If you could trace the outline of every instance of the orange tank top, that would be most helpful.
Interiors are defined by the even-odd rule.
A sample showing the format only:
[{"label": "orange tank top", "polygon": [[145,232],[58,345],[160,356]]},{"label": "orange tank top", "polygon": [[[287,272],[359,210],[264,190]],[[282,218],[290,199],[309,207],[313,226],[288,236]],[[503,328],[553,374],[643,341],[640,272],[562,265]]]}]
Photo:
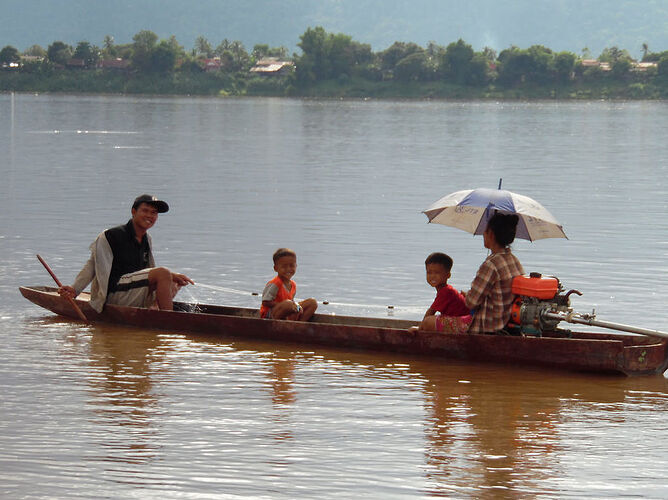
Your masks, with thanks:
[{"label": "orange tank top", "polygon": [[[291,288],[290,291],[287,290],[283,282],[279,276],[276,276],[266,284],[268,285],[273,283],[278,289],[276,297],[274,299],[274,303],[276,304],[286,300],[291,300],[295,297],[297,285],[293,280],[290,280],[290,284]],[[260,315],[263,319],[267,315],[270,310],[271,309],[263,304],[260,309]]]}]

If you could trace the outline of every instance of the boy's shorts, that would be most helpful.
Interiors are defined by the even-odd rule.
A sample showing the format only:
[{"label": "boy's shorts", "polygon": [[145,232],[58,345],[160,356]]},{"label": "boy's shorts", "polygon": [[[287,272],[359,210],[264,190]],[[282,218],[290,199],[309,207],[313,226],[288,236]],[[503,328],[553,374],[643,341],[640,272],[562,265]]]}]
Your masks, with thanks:
[{"label": "boy's shorts", "polygon": [[[266,319],[273,319],[271,314],[272,310],[273,309],[269,309],[264,315],[261,315],[261,318]],[[301,314],[303,311],[301,304],[298,303],[299,311],[298,309],[299,316],[301,319]]]},{"label": "boy's shorts", "polygon": [[151,307],[155,302],[155,293],[149,291],[149,285],[148,274],[154,268],[148,268],[121,276],[116,287],[116,291],[108,294],[106,302],[109,304],[132,307]]},{"label": "boy's shorts", "polygon": [[437,331],[444,333],[466,333],[472,321],[472,315],[458,316],[451,316],[437,315],[436,318],[435,323]]}]

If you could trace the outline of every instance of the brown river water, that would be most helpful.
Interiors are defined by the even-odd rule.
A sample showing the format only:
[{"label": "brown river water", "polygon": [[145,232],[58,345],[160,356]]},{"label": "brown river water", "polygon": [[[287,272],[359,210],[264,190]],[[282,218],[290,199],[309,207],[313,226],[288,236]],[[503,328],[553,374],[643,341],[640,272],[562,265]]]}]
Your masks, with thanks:
[{"label": "brown river water", "polygon": [[424,277],[424,257],[432,251],[445,251],[455,259],[451,283],[465,290],[486,254],[481,239],[451,228],[427,224],[421,211],[441,196],[460,189],[503,186],[541,201],[563,225],[569,240],[517,241],[513,247],[526,269],[554,275],[584,295],[573,299],[574,309],[611,321],[668,331],[668,145],[665,140],[668,106],[661,102],[435,102],[101,97],[1,94],[0,107],[0,498],[667,498],[668,383],[665,375],[633,378],[598,376],[515,366],[438,361],[433,359],[102,325],[87,326],[58,317],[24,300],[17,286],[53,284],[34,254],[41,253],[63,282],[70,283],[87,258],[87,246],[101,230],[127,221],[132,198],[145,191],[167,199],[171,208],[151,230],[157,263],[185,272],[199,284],[181,291],[181,300],[257,307],[257,293],[272,275],[271,253],[281,245],[298,251],[298,295],[329,301],[320,312],[419,319],[434,296]]}]

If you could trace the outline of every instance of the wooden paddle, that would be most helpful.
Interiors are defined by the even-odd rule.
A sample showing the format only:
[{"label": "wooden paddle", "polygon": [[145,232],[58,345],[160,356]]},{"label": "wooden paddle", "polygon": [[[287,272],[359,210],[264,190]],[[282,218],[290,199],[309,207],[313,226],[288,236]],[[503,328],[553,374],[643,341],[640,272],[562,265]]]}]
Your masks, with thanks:
[{"label": "wooden paddle", "polygon": [[[38,259],[49,273],[54,280],[58,287],[62,287],[63,286],[55,274],[41,256],[38,253],[37,255],[36,255]],[[85,315],[76,303],[70,296],[65,296],[70,303],[74,309],[81,320],[87,323],[89,322]]]}]

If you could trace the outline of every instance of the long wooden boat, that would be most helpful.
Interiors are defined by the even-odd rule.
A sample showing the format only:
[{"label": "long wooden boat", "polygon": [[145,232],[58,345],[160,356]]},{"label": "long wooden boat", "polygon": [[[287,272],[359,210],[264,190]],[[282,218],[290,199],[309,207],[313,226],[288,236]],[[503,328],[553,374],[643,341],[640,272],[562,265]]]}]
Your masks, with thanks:
[{"label": "long wooden boat", "polygon": [[[462,334],[445,334],[425,331],[409,332],[408,327],[415,325],[413,321],[390,318],[370,318],[317,314],[308,322],[261,319],[257,309],[175,302],[175,311],[165,311],[106,305],[102,313],[95,312],[89,305],[89,294],[83,293],[75,301],[90,321],[127,325],[143,328],[221,335],[250,339],[260,339],[324,345],[340,348],[384,351],[478,362],[493,362],[524,366],[536,366],[610,374],[641,375],[662,374],[668,367],[668,340],[636,335],[558,330],[544,334],[540,337]],[[20,287],[21,294],[32,302],[59,315],[77,319],[77,315],[70,303],[59,296],[56,288],[39,286],[31,287]]]}]

